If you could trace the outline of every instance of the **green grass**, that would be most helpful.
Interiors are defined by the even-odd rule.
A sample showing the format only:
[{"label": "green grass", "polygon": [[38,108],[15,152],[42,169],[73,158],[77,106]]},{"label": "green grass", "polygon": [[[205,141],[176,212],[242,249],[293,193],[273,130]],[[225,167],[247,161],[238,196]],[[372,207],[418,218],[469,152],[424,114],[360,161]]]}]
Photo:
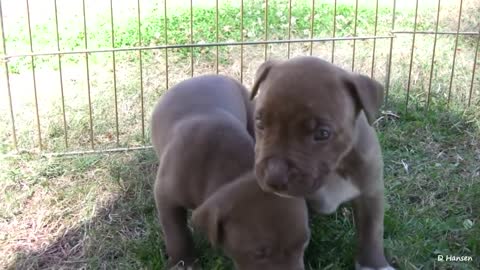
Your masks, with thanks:
[{"label": "green grass", "polygon": [[[168,16],[167,25],[168,39],[165,38],[165,20],[163,6],[156,6],[151,9],[147,10],[142,17],[140,29],[141,33],[141,41],[139,36],[138,18],[135,13],[121,18],[114,19],[114,30],[115,36],[114,47],[130,47],[144,45],[183,44],[203,42],[210,43],[216,41],[216,12],[214,8],[208,7],[195,7],[192,14],[192,18],[194,34],[190,40],[190,9],[178,9]],[[240,6],[227,2],[219,7],[219,41],[241,40],[241,32]],[[87,21],[93,21],[87,24],[87,35],[89,48],[105,48],[112,47],[111,34],[111,21],[110,14],[105,12],[94,18],[87,13]],[[256,40],[265,38],[264,18],[265,10],[262,6],[262,1],[245,1],[244,12],[244,40]],[[76,50],[83,49],[85,36],[80,10],[77,17],[59,21],[60,29],[59,47],[64,50]],[[288,1],[271,1],[268,10],[268,39],[285,39],[288,35]],[[310,18],[312,10],[307,0],[295,1],[292,7],[292,24],[291,35],[298,38],[309,38],[311,25]],[[56,50],[55,22],[53,17],[49,17],[45,22],[34,24],[32,28],[33,47],[37,50]],[[333,5],[329,3],[320,3],[315,8],[315,24],[313,30],[316,36],[327,36],[332,35],[333,23]],[[19,47],[28,52],[29,41],[28,32],[20,30],[26,28],[24,23],[17,22],[7,26],[6,34],[7,50],[10,43],[14,51],[19,51]],[[346,4],[339,4],[337,8],[337,36],[344,36],[353,33],[354,7]],[[376,13],[370,8],[360,7],[358,27],[363,32],[372,32]],[[379,33],[385,33],[391,28],[387,23],[391,18],[391,9],[383,7],[379,9],[380,24]],[[11,71],[15,73],[30,69],[30,59],[26,58],[11,65]],[[36,66],[56,66],[55,59],[41,59]],[[177,50],[184,58],[189,55],[190,49]],[[64,61],[78,63],[76,59],[67,56]],[[200,54],[202,50],[197,48],[193,51]],[[59,15],[62,19],[62,13],[60,8]],[[207,49],[204,53],[211,51]]]},{"label": "green grass", "polygon": [[[115,67],[112,53],[94,53],[89,55],[89,71],[87,75],[85,54],[62,55],[62,81],[60,81],[58,56],[44,56],[35,58],[38,105],[40,123],[37,124],[30,57],[9,59],[10,82],[18,146],[19,150],[38,151],[40,147],[38,133],[42,138],[42,152],[53,152],[89,149],[91,144],[90,131],[93,130],[93,141],[96,148],[138,146],[148,143],[148,131],[141,128],[147,126],[151,107],[166,88],[165,49],[142,52],[142,68],[140,69],[139,52],[117,52]],[[452,88],[450,82],[455,36],[438,36],[430,98],[433,103],[446,100],[450,91],[452,103],[466,103],[469,97],[475,42],[473,37],[459,37]],[[163,5],[147,3],[141,11],[140,40],[136,4],[126,2],[126,7],[114,5],[114,47],[166,44]],[[217,55],[215,47],[193,49],[193,67],[190,62],[192,49],[169,49],[168,87],[189,77],[193,68],[194,75],[215,72],[216,59],[221,73],[240,78],[240,47],[220,47]],[[433,42],[433,35],[417,36],[411,75],[411,97],[427,102]],[[60,41],[61,50],[78,50],[84,48],[82,5],[58,1]],[[106,2],[93,9],[93,1],[86,1],[88,48],[107,48],[112,46],[110,8]],[[47,7],[40,17],[31,6],[32,34],[34,51],[55,51],[57,46],[53,5]],[[407,89],[410,68],[411,35],[399,35],[394,40],[390,81],[393,89]],[[193,43],[216,42],[215,8],[210,5],[200,5],[193,8]],[[190,44],[190,9],[169,6],[167,16],[168,44]],[[21,13],[17,16],[7,16],[4,23],[7,49],[10,54],[29,51],[29,40],[25,15]],[[219,9],[219,42],[240,41],[240,7],[237,2],[221,2]],[[265,38],[264,20],[265,8],[262,1],[255,0],[244,3],[244,39],[253,41]],[[269,1],[268,12],[268,39],[288,39],[288,1]],[[291,38],[309,38],[311,24],[311,1],[297,0],[292,2]],[[333,3],[320,0],[315,6],[315,12],[313,33],[316,38],[333,36]],[[1,154],[15,150],[7,92],[2,90],[0,101]],[[336,7],[336,36],[353,36],[355,7],[341,0]],[[244,63],[243,76],[246,87],[250,86],[255,70],[264,58],[264,45],[244,47]],[[389,56],[390,42],[386,39],[376,41],[376,55],[373,70],[376,79],[385,83]],[[357,35],[374,35],[375,8],[360,0],[358,12]],[[356,41],[355,71],[369,74],[371,69],[373,41]],[[287,58],[288,47],[291,56],[309,54],[310,43],[291,44],[269,45],[267,58]],[[335,63],[348,69],[352,68],[353,41],[337,41],[335,45]],[[378,13],[377,35],[389,35],[391,27],[391,5],[382,0]],[[463,7],[462,31],[474,31],[479,20],[473,15],[478,11],[473,0],[466,0]],[[419,8],[418,30],[434,30],[435,5]],[[415,10],[399,7],[396,12],[396,29],[412,29]],[[455,6],[442,9],[439,31],[451,31],[456,29],[455,18],[457,11]],[[312,43],[312,54],[331,59],[332,42]],[[478,89],[479,79],[476,75],[471,103],[478,106],[480,93]],[[14,14],[23,7],[7,6],[5,14]],[[63,83],[64,108],[59,83]],[[92,110],[92,126],[89,118],[90,106]],[[115,103],[115,90],[117,97],[117,109]],[[117,118],[119,123],[118,133],[116,127]],[[63,118],[64,109],[66,125]],[[140,82],[140,71],[143,76]]]},{"label": "green grass", "polygon": [[[2,232],[0,236],[0,245],[4,251],[0,261],[2,268],[65,268],[157,269],[165,264],[164,247],[154,208],[152,189],[157,161],[152,150],[113,154],[42,158],[26,155],[17,157],[3,158],[0,179],[2,194],[0,207]],[[400,118],[385,115],[376,125],[383,150],[385,162],[386,211],[385,218],[385,244],[388,256],[399,269],[474,269],[480,268],[479,224],[480,166],[480,125],[478,112],[453,108],[449,113],[444,106],[434,106],[427,112],[421,109],[413,109],[405,115],[403,99],[392,97],[390,110]],[[351,207],[347,204],[331,216],[313,215],[311,219],[312,239],[305,258],[308,269],[351,269],[355,250],[355,234]],[[204,269],[231,269],[231,263],[220,251],[210,248],[203,235],[195,234]],[[467,263],[440,263],[435,260],[438,254],[464,256],[473,256],[474,261]]]},{"label": "green grass", "polygon": [[[182,44],[203,42],[210,43],[216,41],[216,12],[213,7],[195,6],[192,15],[186,7],[167,11],[167,23],[168,39],[165,38],[165,21],[163,5],[155,4],[141,14],[141,24],[139,28],[137,13],[131,12],[126,15],[115,17],[116,6],[114,6],[113,30],[115,34],[114,47],[130,47],[144,45]],[[59,3],[59,43],[62,50],[75,50],[84,49],[85,37],[81,5],[72,18],[67,16],[72,12],[62,12],[62,1]],[[86,29],[89,48],[105,48],[112,47],[112,34],[110,13],[106,6],[103,13],[89,11],[94,4],[87,0],[87,22]],[[219,8],[219,41],[240,40],[242,35],[239,3],[225,2]],[[253,0],[244,3],[244,40],[256,40],[265,38],[265,9],[263,1]],[[268,13],[268,39],[285,39],[288,35],[288,1],[275,0],[269,2]],[[291,35],[297,38],[308,38],[310,34],[312,10],[310,0],[293,0],[291,13],[292,17]],[[32,46],[36,51],[49,50],[56,50],[55,20],[52,14],[41,22],[32,24]],[[25,52],[29,50],[29,40],[28,31],[23,30],[27,26],[24,17],[10,23],[6,22],[6,41],[8,51]],[[313,31],[315,36],[325,37],[333,35],[333,22],[334,6],[329,1],[319,1],[315,7],[315,20]],[[341,0],[337,5],[336,36],[348,36],[354,34],[354,25],[355,7],[350,3]],[[375,21],[375,8],[361,3],[358,10],[358,35],[373,33]],[[391,29],[392,11],[392,4],[388,5],[385,3],[378,8],[378,34],[388,34]],[[419,10],[418,30],[430,30],[434,29],[435,8],[429,6]],[[412,29],[414,11],[410,9],[398,9],[396,15],[396,24],[398,29]],[[29,57],[13,63],[10,67],[12,72],[17,73],[31,68]],[[43,59],[36,63],[37,68],[45,65],[56,67],[55,59]],[[446,16],[439,26],[440,31],[450,28],[452,22]],[[476,19],[472,18],[466,22],[470,31],[475,31]],[[78,63],[74,58],[66,56],[64,61]],[[185,57],[189,54],[189,50],[184,49],[178,51]],[[191,18],[194,36],[190,38],[190,28]],[[194,52],[201,53],[202,49],[195,49]],[[136,6],[132,6],[133,11],[137,10]],[[91,60],[95,63],[95,54]]]},{"label": "green grass", "polygon": [[[85,54],[62,55],[62,81],[60,81],[58,56],[35,57],[35,73],[40,123],[37,124],[30,57],[13,58],[8,61],[16,133],[19,150],[40,151],[39,132],[42,138],[42,152],[54,152],[84,150],[91,146],[90,132],[93,128],[93,142],[97,149],[144,145],[148,140],[148,131],[141,128],[147,126],[151,108],[166,87],[165,50],[142,51],[142,65],[140,69],[139,52],[117,52],[115,67],[112,53],[95,53],[88,55],[89,73],[86,73]],[[470,97],[471,78],[476,41],[472,36],[459,36],[454,75],[450,86],[455,36],[438,36],[431,88],[429,82],[434,35],[417,35],[411,71],[410,96],[426,103],[430,92],[431,103],[444,102],[451,91],[451,102],[464,105]],[[141,41],[139,37],[136,3],[125,2],[125,7],[114,3],[114,47],[124,47],[165,44],[164,10],[161,4],[144,3],[141,12]],[[193,69],[194,75],[215,72],[217,58],[220,73],[240,79],[240,46],[220,47],[217,52],[215,47],[193,49],[193,66],[190,65],[192,49],[169,49],[168,54],[168,74],[169,86],[189,77]],[[82,4],[58,1],[60,38],[59,43],[62,50],[79,50],[84,48]],[[94,3],[90,0],[86,4],[88,48],[107,48],[112,46],[109,3]],[[37,7],[31,7],[33,51],[55,51],[57,47],[53,6],[50,2],[42,12],[35,12]],[[5,17],[5,33],[8,54],[12,54],[30,51],[29,38],[22,6],[6,5],[4,14],[20,14]],[[394,40],[390,81],[393,89],[407,89],[410,70],[411,35],[398,34]],[[190,9],[169,5],[167,16],[168,44],[190,44]],[[216,42],[215,8],[206,4],[193,7],[193,43]],[[236,1],[225,1],[219,6],[219,42],[240,41],[240,7]],[[263,40],[265,36],[264,21],[265,8],[262,1],[252,0],[244,3],[244,40]],[[268,38],[275,40],[288,38],[288,1],[268,1]],[[297,0],[292,2],[291,38],[309,38],[311,24],[311,1]],[[15,151],[7,91],[1,91],[0,96],[0,153]],[[333,3],[326,1],[316,1],[313,33],[315,37],[329,37],[333,35]],[[255,70],[265,58],[263,45],[243,47],[243,76],[245,85],[249,88]],[[351,36],[354,32],[355,6],[340,0],[337,6],[336,36]],[[389,39],[381,39],[376,42],[374,77],[381,82],[386,82],[390,45]],[[355,71],[369,74],[372,66],[373,40],[355,42]],[[359,1],[357,35],[374,35],[375,8],[365,1]],[[268,45],[267,58],[287,58],[288,47],[291,56],[310,54],[310,43],[296,43],[289,46],[285,44]],[[353,41],[336,41],[334,63],[348,69],[352,68]],[[476,31],[478,7],[473,0],[464,0],[461,31]],[[390,35],[392,14],[391,3],[380,1],[377,35]],[[435,5],[421,5],[418,14],[418,30],[434,30],[436,15]],[[439,31],[455,31],[458,4],[442,8]],[[399,6],[396,11],[396,29],[412,30],[414,21],[414,9]],[[312,54],[328,59],[332,58],[332,42],[312,43]],[[471,104],[478,106],[480,81],[478,73],[473,82]],[[65,108],[63,108],[60,82],[63,82]],[[92,113],[92,126],[89,115],[90,109],[88,90],[90,94]],[[117,97],[117,107],[115,110],[115,90]],[[118,133],[116,127],[117,117],[119,124]],[[66,126],[63,118],[64,109]]]}]

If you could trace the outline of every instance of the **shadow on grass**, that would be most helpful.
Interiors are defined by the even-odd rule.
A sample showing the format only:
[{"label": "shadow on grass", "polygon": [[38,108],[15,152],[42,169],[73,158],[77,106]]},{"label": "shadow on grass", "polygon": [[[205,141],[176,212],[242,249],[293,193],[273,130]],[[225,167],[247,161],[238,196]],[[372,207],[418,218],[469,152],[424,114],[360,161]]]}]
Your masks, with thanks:
[{"label": "shadow on grass", "polygon": [[[385,242],[387,256],[398,269],[478,269],[480,265],[480,218],[480,136],[478,112],[469,112],[453,107],[449,112],[443,104],[435,104],[427,113],[413,100],[409,113],[405,115],[404,99],[392,97],[388,108],[393,113],[384,115],[376,124],[383,150],[385,165],[386,211],[385,216]],[[159,225],[157,221],[152,193],[152,185],[156,171],[157,162],[153,151],[109,155],[99,166],[107,166],[111,181],[115,181],[121,191],[107,206],[98,211],[96,215],[68,231],[47,246],[36,252],[19,252],[10,269],[163,269],[165,257]],[[353,269],[353,265],[356,242],[352,209],[348,204],[330,216],[311,215],[312,238],[306,253],[305,263],[308,269]],[[202,236],[195,236],[204,269],[233,269],[231,262],[219,251],[211,248]],[[472,262],[437,262],[437,255],[472,256]]]},{"label": "shadow on grass", "polygon": [[48,246],[38,251],[29,253],[19,252],[15,263],[11,265],[9,269],[77,269],[81,268],[98,269],[138,269],[142,268],[157,269],[163,264],[161,238],[155,216],[155,209],[151,193],[153,180],[156,172],[156,162],[153,152],[147,151],[142,153],[126,154],[117,154],[106,157],[107,161],[103,160],[102,164],[107,164],[110,176],[107,181],[116,181],[115,185],[120,186],[120,192],[104,207],[96,212],[95,216],[67,231]]},{"label": "shadow on grass", "polygon": [[[156,157],[152,149],[140,152],[115,154],[106,156],[98,166],[108,166],[109,177],[105,181],[114,181],[120,192],[116,193],[114,198],[104,207],[96,212],[95,216],[76,226],[66,231],[47,246],[33,252],[18,251],[15,261],[7,269],[164,269],[166,257],[160,227],[157,219],[152,190],[158,164]],[[217,250],[211,249],[203,236],[194,233],[194,239],[198,248],[200,259],[207,269],[233,269],[232,264]]]}]

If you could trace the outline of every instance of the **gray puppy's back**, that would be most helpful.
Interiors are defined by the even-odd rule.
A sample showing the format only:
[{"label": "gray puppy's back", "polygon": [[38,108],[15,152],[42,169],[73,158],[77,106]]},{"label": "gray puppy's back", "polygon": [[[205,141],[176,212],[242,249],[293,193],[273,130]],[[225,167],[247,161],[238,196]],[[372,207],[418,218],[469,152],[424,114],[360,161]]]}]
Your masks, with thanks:
[{"label": "gray puppy's back", "polygon": [[187,80],[178,84],[167,92],[156,105],[152,117],[152,141],[160,163],[159,171],[161,183],[156,183],[157,191],[168,197],[168,193],[177,195],[182,194],[184,199],[182,204],[188,208],[193,208],[218,187],[253,168],[254,157],[253,138],[247,129],[250,109],[246,89],[235,81],[227,77],[207,75]]}]

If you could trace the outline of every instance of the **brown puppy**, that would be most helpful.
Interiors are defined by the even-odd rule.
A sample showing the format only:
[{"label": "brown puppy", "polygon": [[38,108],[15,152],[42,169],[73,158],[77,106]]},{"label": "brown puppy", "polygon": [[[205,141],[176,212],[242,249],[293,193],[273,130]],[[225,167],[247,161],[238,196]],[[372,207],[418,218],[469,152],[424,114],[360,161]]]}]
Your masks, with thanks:
[{"label": "brown puppy", "polygon": [[194,226],[205,232],[213,245],[220,246],[233,260],[237,269],[244,270],[300,270],[304,269],[303,258],[304,250],[309,240],[307,207],[304,199],[292,199],[282,198],[263,191],[259,188],[253,172],[254,158],[254,146],[252,126],[252,111],[247,92],[243,86],[232,79],[223,76],[207,75],[183,81],[164,94],[156,106],[152,116],[152,141],[160,163],[154,188],[156,205],[164,233],[167,252],[169,259],[168,268],[178,266],[174,269],[194,269],[195,258],[191,234],[187,226],[187,209],[195,209],[192,216]]},{"label": "brown puppy", "polygon": [[284,61],[266,61],[257,72],[251,98],[260,92],[256,100],[255,116],[256,134],[255,159],[255,173],[262,189],[284,196],[293,196],[306,197],[309,204],[319,213],[332,213],[342,203],[353,199],[357,228],[358,242],[357,269],[392,269],[385,258],[383,247],[383,164],[380,146],[375,132],[371,125],[383,100],[383,87],[377,82],[367,77],[349,72],[318,58],[312,57],[299,57]]}]

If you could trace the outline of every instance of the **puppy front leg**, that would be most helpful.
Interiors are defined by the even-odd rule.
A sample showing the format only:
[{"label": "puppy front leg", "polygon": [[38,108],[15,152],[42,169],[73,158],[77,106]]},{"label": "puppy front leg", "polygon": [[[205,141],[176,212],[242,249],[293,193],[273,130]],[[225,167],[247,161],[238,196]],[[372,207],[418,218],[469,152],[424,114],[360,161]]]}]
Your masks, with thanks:
[{"label": "puppy front leg", "polygon": [[394,270],[394,268],[389,265],[384,255],[383,238],[383,228],[384,210],[383,191],[379,191],[372,195],[362,195],[354,200],[354,210],[358,243],[358,251],[356,265],[356,270]]},{"label": "puppy front leg", "polygon": [[166,204],[159,205],[159,217],[163,231],[167,254],[169,257],[167,267],[167,269],[184,270],[192,270],[195,261],[194,246],[191,233],[187,225],[187,210],[178,206],[173,206]]}]

